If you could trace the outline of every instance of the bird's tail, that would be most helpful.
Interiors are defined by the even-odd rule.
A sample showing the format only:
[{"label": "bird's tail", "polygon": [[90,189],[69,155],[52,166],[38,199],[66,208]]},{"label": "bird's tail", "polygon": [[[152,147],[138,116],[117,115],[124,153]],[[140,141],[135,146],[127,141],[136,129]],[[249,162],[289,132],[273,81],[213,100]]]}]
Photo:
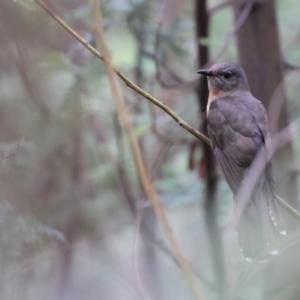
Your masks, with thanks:
[{"label": "bird's tail", "polygon": [[[264,259],[268,254],[276,255],[278,254],[293,223],[298,221],[291,219],[293,219],[283,208],[278,205],[278,200],[274,190],[273,181],[267,181],[260,189],[260,191],[251,196],[251,198],[239,214],[239,217],[236,223],[239,243],[245,257],[255,259]],[[241,202],[239,201],[234,201],[235,212],[239,212],[241,209],[239,206]]]}]

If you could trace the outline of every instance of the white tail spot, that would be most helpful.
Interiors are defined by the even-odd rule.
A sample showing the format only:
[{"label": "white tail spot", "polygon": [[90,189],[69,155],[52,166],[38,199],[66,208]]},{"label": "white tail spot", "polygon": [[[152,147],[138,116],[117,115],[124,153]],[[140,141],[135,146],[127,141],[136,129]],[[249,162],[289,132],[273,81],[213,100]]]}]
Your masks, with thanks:
[{"label": "white tail spot", "polygon": [[274,250],[270,252],[271,254],[275,256],[279,254],[279,251],[278,250]]},{"label": "white tail spot", "polygon": [[281,231],[280,230],[280,234],[285,236],[286,234],[287,236],[287,231],[285,230]]}]

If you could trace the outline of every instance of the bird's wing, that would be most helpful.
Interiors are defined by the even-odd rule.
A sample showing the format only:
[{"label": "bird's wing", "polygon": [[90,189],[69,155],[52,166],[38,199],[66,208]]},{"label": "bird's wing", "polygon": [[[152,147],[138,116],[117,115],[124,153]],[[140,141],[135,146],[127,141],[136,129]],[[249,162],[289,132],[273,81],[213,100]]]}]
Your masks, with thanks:
[{"label": "bird's wing", "polygon": [[[216,157],[221,167],[225,177],[234,194],[238,191],[245,176],[245,172],[250,165],[256,152],[264,143],[264,139],[254,117],[252,112],[242,99],[240,99],[233,97],[224,97],[216,100],[211,104],[208,116],[208,131],[213,144]],[[248,97],[252,97],[250,93]],[[255,101],[252,105],[256,105]]]},{"label": "bird's wing", "polygon": [[[236,197],[245,179],[250,173],[250,167],[260,149],[266,149],[269,136],[267,125],[267,121],[266,112],[262,104],[250,94],[244,94],[244,98],[226,97],[217,99],[211,104],[208,116],[208,128],[209,134],[213,143],[215,154],[229,185]],[[238,222],[237,227],[240,245],[244,250],[244,254],[248,257],[256,257],[264,249],[272,253],[277,253],[283,237],[287,234],[287,220],[289,220],[278,206],[274,188],[271,163],[267,163],[255,189],[251,195],[251,199],[244,208],[243,201],[238,201],[241,199],[234,199],[235,212]]]}]

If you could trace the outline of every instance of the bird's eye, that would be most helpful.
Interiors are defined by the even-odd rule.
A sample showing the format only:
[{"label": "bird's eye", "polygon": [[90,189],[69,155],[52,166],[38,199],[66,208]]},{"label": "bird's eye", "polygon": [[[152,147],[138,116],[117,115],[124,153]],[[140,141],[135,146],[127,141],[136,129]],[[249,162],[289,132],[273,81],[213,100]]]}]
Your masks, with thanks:
[{"label": "bird's eye", "polygon": [[223,76],[225,79],[229,79],[231,76],[231,72],[225,72],[224,71]]}]

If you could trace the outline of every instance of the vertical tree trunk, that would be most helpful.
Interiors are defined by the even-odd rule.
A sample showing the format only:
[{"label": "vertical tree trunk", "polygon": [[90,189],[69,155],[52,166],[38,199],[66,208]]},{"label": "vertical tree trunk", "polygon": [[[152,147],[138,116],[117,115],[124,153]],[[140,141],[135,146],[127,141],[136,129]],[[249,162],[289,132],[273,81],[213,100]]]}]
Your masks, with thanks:
[{"label": "vertical tree trunk", "polygon": [[[228,299],[227,293],[228,289],[227,280],[223,249],[222,236],[217,223],[216,205],[217,183],[218,181],[216,169],[216,163],[213,152],[210,146],[201,142],[203,149],[201,162],[201,167],[206,178],[205,209],[207,232],[210,240],[212,265],[213,265],[215,280],[215,284],[218,288],[217,292],[219,300],[223,300]],[[208,46],[202,46],[199,42],[200,38],[208,37],[208,18],[206,0],[195,0],[195,12],[196,32],[196,36],[198,48],[198,63],[200,68],[208,62],[209,59]],[[205,76],[201,76],[197,92],[200,110],[200,118],[203,119],[203,116],[206,116],[206,108],[208,96],[208,86]],[[207,134],[207,121],[206,118],[202,123],[201,131]]]},{"label": "vertical tree trunk", "polygon": [[[283,79],[284,79],[283,64],[281,55],[276,16],[275,4],[275,0],[263,0],[259,1],[253,0],[239,1],[241,0],[235,0],[234,4],[235,18],[238,19],[248,1],[255,1],[252,9],[243,24],[237,32],[237,41],[240,64],[245,71],[248,79],[251,91],[255,97],[262,101],[268,110],[271,106],[275,107],[281,113],[277,116],[270,109],[269,119],[271,135],[289,125],[286,96]],[[277,192],[287,201],[294,206],[297,207],[297,194],[295,178],[291,169],[294,162],[294,155],[291,142],[276,153],[274,169]],[[276,99],[280,101],[275,103]]]}]

